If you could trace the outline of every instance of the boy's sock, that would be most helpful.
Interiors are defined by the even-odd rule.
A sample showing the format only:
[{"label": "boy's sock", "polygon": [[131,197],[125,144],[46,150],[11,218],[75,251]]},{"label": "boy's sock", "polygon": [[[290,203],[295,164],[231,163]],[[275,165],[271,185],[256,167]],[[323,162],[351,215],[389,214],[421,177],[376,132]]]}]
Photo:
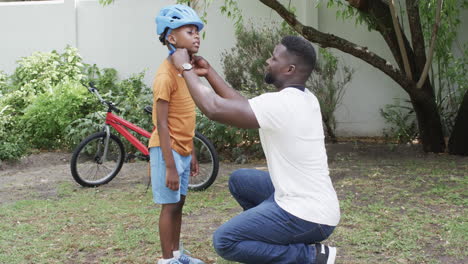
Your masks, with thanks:
[{"label": "boy's sock", "polygon": [[181,255],[181,254],[180,250],[176,250],[178,251],[173,251],[173,255],[175,259],[178,259]]}]

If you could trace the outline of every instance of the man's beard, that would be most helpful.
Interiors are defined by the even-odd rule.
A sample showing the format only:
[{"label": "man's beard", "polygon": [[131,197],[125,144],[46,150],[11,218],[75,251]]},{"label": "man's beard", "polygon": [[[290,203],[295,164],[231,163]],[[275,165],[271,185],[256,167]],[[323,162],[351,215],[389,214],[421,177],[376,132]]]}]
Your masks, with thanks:
[{"label": "man's beard", "polygon": [[272,84],[275,83],[276,79],[275,78],[271,72],[267,72],[264,77],[264,81],[268,84]]}]

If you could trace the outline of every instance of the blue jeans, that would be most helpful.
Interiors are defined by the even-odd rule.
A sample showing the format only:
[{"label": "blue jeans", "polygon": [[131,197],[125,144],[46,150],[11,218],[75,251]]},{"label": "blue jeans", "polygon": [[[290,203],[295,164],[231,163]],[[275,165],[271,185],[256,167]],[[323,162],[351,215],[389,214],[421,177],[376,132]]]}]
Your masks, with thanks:
[{"label": "blue jeans", "polygon": [[253,263],[258,264],[267,263],[271,264],[276,263],[286,264],[290,263],[305,264],[314,264],[316,255],[315,248],[312,244],[325,240],[333,231],[335,227],[305,221],[287,212],[278,206],[274,199],[274,188],[268,172],[250,169],[241,169],[232,173],[228,183],[231,193],[245,211],[236,216],[218,228],[214,234],[213,242],[216,252],[225,259],[245,263]]}]

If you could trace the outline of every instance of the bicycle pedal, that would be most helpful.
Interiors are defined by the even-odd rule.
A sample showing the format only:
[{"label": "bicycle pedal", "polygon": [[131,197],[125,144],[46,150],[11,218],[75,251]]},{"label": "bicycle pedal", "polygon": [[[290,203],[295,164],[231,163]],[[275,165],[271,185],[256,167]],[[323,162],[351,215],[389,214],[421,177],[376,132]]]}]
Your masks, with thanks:
[{"label": "bicycle pedal", "polygon": [[130,153],[128,153],[125,158],[125,162],[127,163],[132,162],[138,157],[134,154]]}]

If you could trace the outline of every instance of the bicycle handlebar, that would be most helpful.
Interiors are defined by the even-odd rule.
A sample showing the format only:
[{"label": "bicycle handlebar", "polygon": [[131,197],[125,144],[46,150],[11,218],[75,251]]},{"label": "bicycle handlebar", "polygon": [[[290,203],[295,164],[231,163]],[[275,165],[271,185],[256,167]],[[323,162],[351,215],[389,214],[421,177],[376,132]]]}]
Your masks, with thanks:
[{"label": "bicycle handlebar", "polygon": [[99,100],[102,104],[107,105],[109,108],[108,112],[109,111],[111,110],[116,112],[118,113],[122,112],[117,108],[116,108],[114,104],[103,99],[99,93],[97,89],[94,85],[94,83],[90,82],[89,81],[89,86],[83,84],[84,86],[88,88],[89,92],[90,92],[97,96]]}]

